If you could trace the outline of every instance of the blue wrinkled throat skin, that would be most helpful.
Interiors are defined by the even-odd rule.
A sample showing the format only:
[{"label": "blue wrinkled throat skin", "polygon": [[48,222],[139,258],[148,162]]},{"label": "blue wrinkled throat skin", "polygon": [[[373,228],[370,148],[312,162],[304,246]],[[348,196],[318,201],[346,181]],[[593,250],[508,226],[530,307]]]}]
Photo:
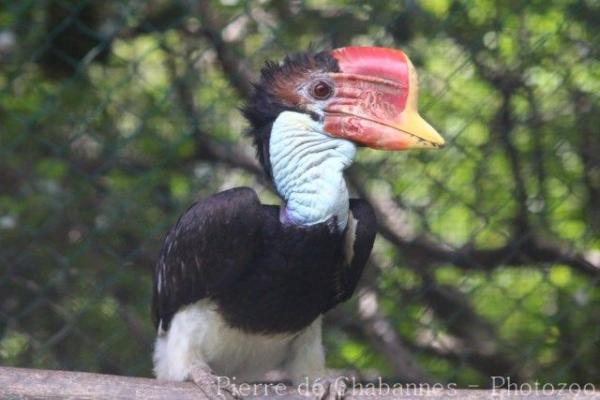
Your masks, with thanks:
[{"label": "blue wrinkled throat skin", "polygon": [[339,231],[343,231],[347,224],[348,218],[349,196],[342,172],[352,163],[356,153],[356,146],[350,141],[329,136],[322,131],[322,123],[315,121],[306,114],[287,111],[280,114],[273,125],[270,137],[270,161],[275,187],[286,203],[282,215],[282,222],[300,225],[312,225],[325,222],[334,217]]}]

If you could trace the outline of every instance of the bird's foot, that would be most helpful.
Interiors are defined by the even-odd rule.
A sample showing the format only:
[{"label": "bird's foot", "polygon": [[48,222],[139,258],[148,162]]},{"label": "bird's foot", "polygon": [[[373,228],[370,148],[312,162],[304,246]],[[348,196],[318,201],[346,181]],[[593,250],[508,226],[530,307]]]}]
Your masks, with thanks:
[{"label": "bird's foot", "polygon": [[209,368],[201,367],[196,367],[191,370],[190,374],[190,378],[198,387],[202,393],[201,400],[211,400],[215,399],[234,400],[239,399],[239,396],[235,395],[230,386],[228,379],[222,379],[215,375]]},{"label": "bird's foot", "polygon": [[321,383],[324,389],[323,393],[317,397],[317,400],[343,400],[349,385],[349,380],[345,377],[340,376],[336,377],[331,377],[323,378]]}]

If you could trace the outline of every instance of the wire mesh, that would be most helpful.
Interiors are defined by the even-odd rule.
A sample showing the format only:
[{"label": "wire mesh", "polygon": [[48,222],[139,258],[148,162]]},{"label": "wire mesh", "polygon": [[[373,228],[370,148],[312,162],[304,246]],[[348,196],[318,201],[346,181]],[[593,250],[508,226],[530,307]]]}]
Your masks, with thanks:
[{"label": "wire mesh", "polygon": [[254,186],[265,203],[278,201],[257,165],[238,110],[252,88],[249,83],[266,59],[280,59],[285,53],[355,44],[403,48],[421,73],[421,110],[449,142],[444,151],[392,154],[363,150],[347,176],[353,192],[375,205],[381,227],[368,270],[352,300],[332,311],[326,318],[325,337],[329,366],[367,380],[456,382],[460,387],[490,386],[492,376],[510,377],[514,382],[571,382],[600,384],[600,236],[600,133],[598,40],[600,8],[594,1],[533,2],[526,1],[456,0],[391,2],[335,1],[127,1],[27,0],[2,2],[0,12],[0,364],[150,376],[153,333],[149,317],[152,270],[164,233],[193,200],[236,185]]}]

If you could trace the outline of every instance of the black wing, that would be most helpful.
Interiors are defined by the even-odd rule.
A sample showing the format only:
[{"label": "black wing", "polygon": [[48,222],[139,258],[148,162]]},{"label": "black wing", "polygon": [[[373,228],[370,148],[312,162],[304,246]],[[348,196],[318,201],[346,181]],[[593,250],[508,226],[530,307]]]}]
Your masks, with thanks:
[{"label": "black wing", "polygon": [[[351,250],[351,257],[349,261],[349,265],[344,265],[341,277],[341,293],[339,298],[339,302],[345,301],[351,297],[358,283],[371,252],[377,231],[377,220],[372,206],[364,200],[360,199],[350,199],[350,210],[356,222],[354,239],[352,245],[352,250],[345,249],[346,252]],[[351,234],[351,232],[347,232],[346,235]]]},{"label": "black wing", "polygon": [[227,289],[230,283],[237,278],[251,259],[260,239],[261,217],[261,205],[255,192],[249,188],[236,188],[215,194],[192,205],[170,230],[161,249],[159,260],[155,268],[152,311],[153,321],[156,329],[168,330],[172,317],[182,307]]}]

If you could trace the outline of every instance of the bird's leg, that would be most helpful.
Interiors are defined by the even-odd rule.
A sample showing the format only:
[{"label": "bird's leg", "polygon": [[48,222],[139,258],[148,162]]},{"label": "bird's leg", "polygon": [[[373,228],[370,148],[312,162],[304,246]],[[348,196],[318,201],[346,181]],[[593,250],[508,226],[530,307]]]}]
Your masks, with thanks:
[{"label": "bird's leg", "polygon": [[228,379],[219,377],[212,373],[209,367],[201,366],[196,366],[191,369],[190,374],[190,378],[198,387],[202,393],[201,400],[212,400],[216,398],[228,400],[234,400],[238,398],[231,389]]},{"label": "bird's leg", "polygon": [[325,367],[325,358],[322,344],[321,325],[321,318],[319,317],[292,342],[288,358],[285,367],[293,382],[299,388],[306,388],[308,395],[314,396],[320,400],[332,400],[343,399],[345,393],[348,386],[348,379],[344,377],[328,377],[327,371]]},{"label": "bird's leg", "polygon": [[337,377],[326,377],[322,379],[320,383],[324,390],[321,396],[317,397],[318,400],[343,400],[350,382],[347,377],[339,376]]}]

